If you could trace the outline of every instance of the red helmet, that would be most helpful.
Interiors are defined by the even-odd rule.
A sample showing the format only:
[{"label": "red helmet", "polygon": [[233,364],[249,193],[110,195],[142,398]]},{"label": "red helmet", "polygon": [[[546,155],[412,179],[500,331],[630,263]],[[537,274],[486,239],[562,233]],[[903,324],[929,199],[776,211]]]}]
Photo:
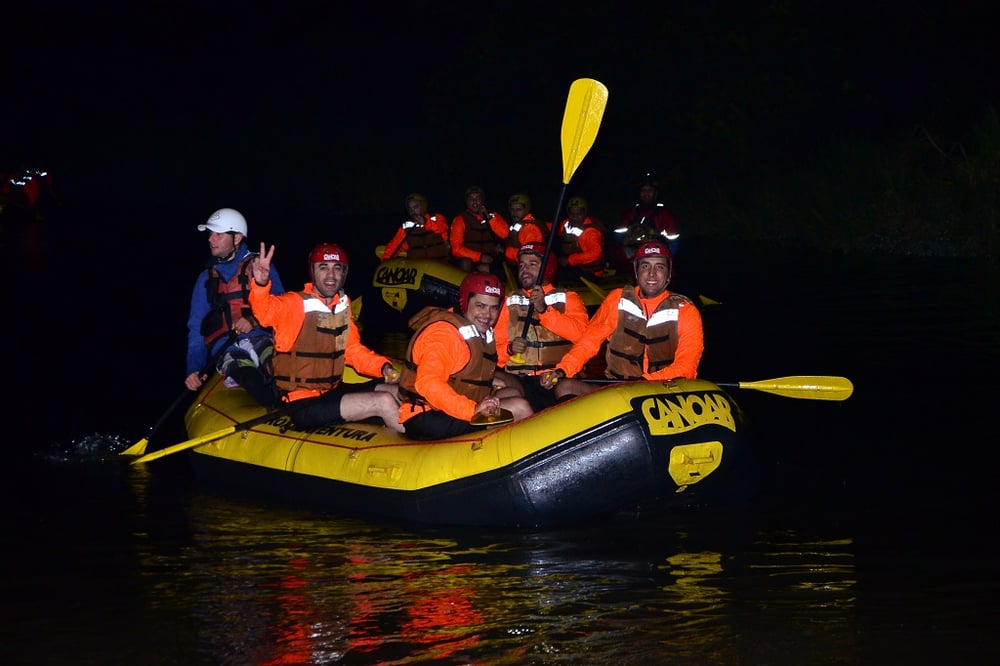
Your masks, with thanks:
[{"label": "red helmet", "polygon": [[464,316],[467,311],[469,298],[476,294],[500,297],[501,303],[505,295],[502,281],[495,275],[478,271],[474,271],[468,274],[461,283],[459,291],[459,310]]},{"label": "red helmet", "polygon": [[318,244],[310,253],[309,258],[309,269],[312,270],[313,264],[324,262],[334,262],[343,264],[345,267],[349,265],[347,254],[339,245],[327,243]]},{"label": "red helmet", "polygon": [[[554,283],[557,272],[557,262],[554,253],[549,253],[542,276],[542,281],[550,284]],[[545,255],[546,246],[543,243],[531,242],[521,246],[518,252],[518,259],[523,254],[533,254],[542,259]]]},{"label": "red helmet", "polygon": [[664,244],[657,241],[648,241],[638,247],[633,258],[633,262],[637,264],[640,259],[647,257],[663,257],[667,260],[668,266],[671,262],[672,258],[668,248]]}]

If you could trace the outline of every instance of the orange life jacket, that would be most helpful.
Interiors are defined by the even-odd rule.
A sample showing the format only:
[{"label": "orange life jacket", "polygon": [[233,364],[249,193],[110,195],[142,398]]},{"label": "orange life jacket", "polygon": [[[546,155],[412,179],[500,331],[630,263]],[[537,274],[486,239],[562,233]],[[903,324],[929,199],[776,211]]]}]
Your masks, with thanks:
[{"label": "orange life jacket", "polygon": [[[531,325],[528,330],[527,341],[527,348],[523,354],[525,363],[521,364],[508,362],[504,369],[514,374],[537,374],[543,370],[554,368],[573,344],[540,324],[538,312],[532,309]],[[509,312],[508,335],[511,340],[522,336],[530,302],[528,295],[521,288],[507,296],[506,303]],[[566,292],[557,288],[545,294],[546,307],[553,307],[561,313],[565,313],[566,303]]]},{"label": "orange life jacket", "polygon": [[[622,289],[622,294],[618,307],[618,320],[616,328],[609,339],[606,354],[606,373],[609,378],[620,379],[641,379],[645,371],[654,372],[672,363],[678,345],[678,331],[679,303],[684,302],[692,303],[689,298],[679,294],[671,294],[658,304],[657,308],[647,320],[633,286],[627,286]],[[644,355],[648,360],[648,368],[644,368]]]},{"label": "orange life jacket", "polygon": [[249,284],[253,277],[251,263],[256,254],[251,252],[241,261],[232,279],[226,283],[213,265],[209,265],[206,283],[207,297],[211,307],[202,321],[200,331],[208,348],[219,338],[232,330],[233,323],[241,317],[253,321],[249,300]]},{"label": "orange life jacket", "polygon": [[[445,238],[426,226],[426,218],[420,225],[408,219],[401,227],[406,231],[407,258],[418,259],[448,260],[450,256],[450,247]],[[425,215],[425,217],[434,220],[433,216]]]},{"label": "orange life jacket", "polygon": [[304,389],[322,392],[339,386],[345,367],[345,354],[351,314],[349,298],[342,291],[339,301],[332,310],[320,299],[306,292],[295,292],[302,298],[305,318],[293,345],[289,351],[276,351],[274,358],[274,374],[277,388],[284,393]]},{"label": "orange life jacket", "polygon": [[501,240],[494,232],[488,220],[485,216],[477,214],[476,215],[464,210],[461,214],[465,221],[465,227],[462,245],[476,252],[493,255],[497,245]]}]

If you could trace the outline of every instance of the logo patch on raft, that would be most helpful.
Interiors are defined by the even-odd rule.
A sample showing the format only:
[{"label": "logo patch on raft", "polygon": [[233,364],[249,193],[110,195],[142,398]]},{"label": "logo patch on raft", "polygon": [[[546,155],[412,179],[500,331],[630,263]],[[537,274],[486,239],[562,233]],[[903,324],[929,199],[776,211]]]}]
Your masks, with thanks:
[{"label": "logo patch on raft", "polygon": [[324,428],[308,431],[295,428],[290,417],[286,416],[282,416],[267,422],[268,424],[277,427],[280,433],[284,434],[290,431],[300,432],[323,436],[328,436],[355,441],[367,442],[372,440],[377,436],[377,432],[343,425],[331,425]]},{"label": "logo patch on raft", "polygon": [[644,418],[652,435],[666,435],[689,431],[703,425],[721,425],[735,432],[736,426],[732,406],[722,394],[701,393],[702,394],[661,395],[632,399],[632,405]]},{"label": "logo patch on raft", "polygon": [[418,272],[418,268],[397,267],[393,268],[387,267],[382,267],[376,272],[375,282],[379,284],[388,285],[395,285],[406,284],[415,285],[417,280]]}]

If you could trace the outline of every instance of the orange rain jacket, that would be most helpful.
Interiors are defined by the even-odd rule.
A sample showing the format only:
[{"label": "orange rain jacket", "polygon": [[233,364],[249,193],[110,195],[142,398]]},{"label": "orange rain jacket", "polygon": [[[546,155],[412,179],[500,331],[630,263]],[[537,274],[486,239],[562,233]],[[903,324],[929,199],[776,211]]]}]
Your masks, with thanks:
[{"label": "orange rain jacket", "polygon": [[[302,298],[297,292],[287,292],[277,296],[270,293],[271,282],[262,287],[252,280],[249,300],[255,316],[261,325],[273,327],[275,350],[279,352],[291,350],[299,334],[306,316]],[[359,373],[371,377],[382,377],[382,367],[391,362],[388,357],[375,353],[362,344],[359,332],[353,320],[349,318],[348,327],[348,337],[344,356],[345,362]],[[289,393],[286,398],[290,401],[320,395],[319,391],[300,389]],[[315,289],[313,283],[306,283],[302,290],[325,302],[325,298]],[[342,292],[334,296],[329,306],[332,310],[346,295]]]},{"label": "orange rain jacket", "polygon": [[[644,372],[643,377],[648,380],[666,380],[682,377],[692,379],[697,378],[697,371],[704,348],[703,329],[700,313],[692,303],[681,303],[678,309],[678,342],[673,363],[655,372]],[[556,367],[571,377],[579,373],[587,362],[597,354],[602,344],[610,338],[619,323],[618,309],[622,296],[622,287],[610,291],[592,318],[585,332]],[[637,288],[636,294],[646,316],[650,316],[661,302],[670,295],[669,289],[652,298],[643,298]],[[643,359],[643,367],[648,369],[648,356]]]},{"label": "orange rain jacket", "polygon": [[[457,419],[468,421],[473,418],[478,402],[457,392],[448,382],[450,377],[458,373],[471,362],[471,349],[455,326],[445,321],[436,321],[421,329],[413,341],[410,360],[418,367],[415,389],[431,406]],[[401,424],[417,414],[423,413],[424,409],[404,400],[400,407],[399,415]],[[487,335],[487,342],[492,341],[492,335]]]},{"label": "orange rain jacket", "polygon": [[558,228],[559,239],[562,243],[563,254],[567,257],[568,264],[599,276],[603,275],[604,237],[600,225],[588,215],[584,221],[582,227],[577,227],[570,222],[569,218],[565,218]]}]

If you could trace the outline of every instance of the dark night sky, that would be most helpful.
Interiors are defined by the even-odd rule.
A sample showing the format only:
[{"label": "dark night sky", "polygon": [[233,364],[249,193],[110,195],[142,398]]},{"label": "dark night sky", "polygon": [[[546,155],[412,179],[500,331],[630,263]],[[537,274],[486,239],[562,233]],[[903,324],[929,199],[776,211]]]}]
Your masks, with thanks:
[{"label": "dark night sky", "polygon": [[424,191],[435,209],[454,215],[466,185],[480,183],[498,208],[511,192],[521,190],[554,202],[563,183],[558,131],[570,81],[582,77],[597,78],[611,91],[598,140],[570,187],[617,210],[632,197],[637,175],[648,168],[664,175],[758,160],[794,162],[841,136],[889,140],[918,126],[955,132],[974,122],[998,99],[995,3],[970,1],[890,4],[697,2],[676,10],[667,3],[508,3],[491,13],[452,3],[410,3],[391,10],[379,3],[285,2],[258,7],[246,2],[90,4],[35,0],[20,9],[5,9],[3,51],[6,73],[0,158],[9,163],[43,161],[53,169],[68,192],[118,201],[190,201],[194,205],[269,206],[398,213],[406,191]]}]

